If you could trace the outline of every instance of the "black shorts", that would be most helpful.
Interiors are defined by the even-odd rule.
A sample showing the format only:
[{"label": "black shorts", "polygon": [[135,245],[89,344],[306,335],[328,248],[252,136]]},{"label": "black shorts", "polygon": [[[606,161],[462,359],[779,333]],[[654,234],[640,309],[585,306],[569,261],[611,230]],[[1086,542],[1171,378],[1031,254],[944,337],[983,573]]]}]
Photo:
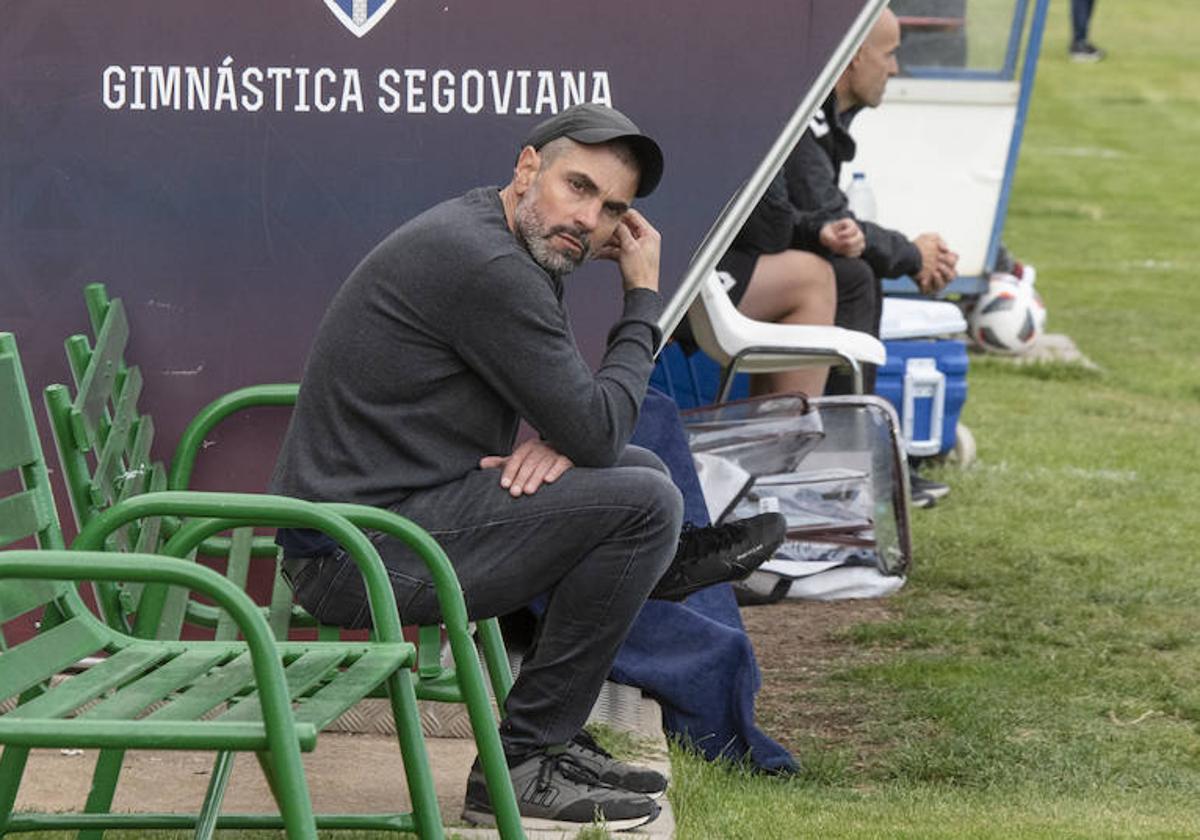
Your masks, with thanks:
[{"label": "black shorts", "polygon": [[726,273],[733,278],[734,285],[726,290],[735,306],[739,305],[747,289],[760,254],[730,249],[717,264],[717,270]]},{"label": "black shorts", "polygon": [[[737,250],[729,250],[718,263],[716,270],[728,274],[733,280],[733,285],[726,289],[735,306],[739,305],[749,283],[759,256],[758,254]],[[688,320],[685,316],[670,338],[680,343],[686,353],[690,355],[698,349],[690,329]]]}]

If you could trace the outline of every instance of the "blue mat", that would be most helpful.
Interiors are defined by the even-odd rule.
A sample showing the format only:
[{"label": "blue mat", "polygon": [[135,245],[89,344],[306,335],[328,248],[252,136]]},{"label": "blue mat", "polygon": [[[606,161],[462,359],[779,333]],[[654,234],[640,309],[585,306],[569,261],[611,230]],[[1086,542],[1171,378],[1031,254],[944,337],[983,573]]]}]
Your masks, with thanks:
[{"label": "blue mat", "polygon": [[[793,773],[799,768],[787,750],[756,727],[753,701],[762,682],[751,644],[744,630],[732,590],[727,584],[700,591],[681,603],[648,601],[616,658],[612,679],[644,689],[662,705],[665,731],[695,746],[708,758],[748,759],[757,769],[773,773]],[[654,451],[667,465],[685,500],[685,521],[697,526],[709,525],[707,510],[674,400],[652,388],[646,398],[632,443]]]}]

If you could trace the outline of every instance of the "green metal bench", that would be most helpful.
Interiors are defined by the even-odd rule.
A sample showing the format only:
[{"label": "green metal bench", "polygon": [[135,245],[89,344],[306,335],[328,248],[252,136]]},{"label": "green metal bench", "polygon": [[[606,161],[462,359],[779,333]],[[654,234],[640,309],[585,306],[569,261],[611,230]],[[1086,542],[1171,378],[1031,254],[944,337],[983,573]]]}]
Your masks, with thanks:
[{"label": "green metal bench", "polygon": [[[122,300],[110,298],[104,285],[96,282],[85,287],[85,301],[95,341],[74,334],[65,344],[77,391],[74,400],[64,386],[52,386],[46,390],[46,401],[76,521],[81,528],[106,505],[146,490],[188,490],[196,462],[208,436],[223,422],[240,412],[260,407],[293,407],[300,387],[295,383],[257,385],[239,389],[214,399],[192,418],[178,441],[164,485],[161,466],[150,462],[149,451],[154,435],[153,418],[137,409],[143,383],[139,368],[127,366],[123,353],[131,332]],[[454,670],[441,666],[440,627],[419,628],[417,693],[421,699],[467,703]],[[230,557],[227,575],[243,581],[248,556],[278,558],[278,549],[271,537],[254,537],[242,532],[231,539],[211,538],[200,547],[203,553]],[[502,703],[512,685],[512,676],[497,619],[490,618],[477,621],[476,633],[497,702]],[[317,626],[319,637],[336,638],[338,628],[321,628],[300,606],[291,603],[291,591],[276,569],[273,587],[271,624],[280,632],[288,626]],[[117,624],[141,607],[141,632],[146,633],[156,610],[146,611],[138,592],[105,585],[97,594],[109,620]],[[157,634],[170,638],[177,635],[183,607],[177,602],[163,606],[167,611]],[[188,622],[212,625],[215,616],[206,605],[191,599],[185,605]],[[388,533],[387,521],[376,509],[359,506],[357,517],[378,523],[368,527]],[[463,667],[450,637],[456,668]],[[89,470],[88,451],[97,467]],[[290,615],[280,609],[281,602],[290,608]],[[168,533],[174,528],[169,520],[164,526]]]},{"label": "green metal bench", "polygon": [[[144,384],[139,368],[126,364],[125,351],[131,331],[122,300],[109,298],[103,284],[90,284],[84,291],[94,342],[79,334],[66,340],[67,355],[76,386],[75,396],[62,384],[46,388],[45,399],[69,497],[81,532],[74,547],[148,551],[192,557],[192,552],[225,558],[225,576],[244,587],[253,556],[274,563],[270,603],[264,610],[278,639],[286,638],[290,628],[315,627],[319,639],[338,639],[341,629],[321,626],[292,600],[292,592],[280,574],[278,549],[270,536],[255,536],[249,528],[236,528],[228,538],[209,530],[199,541],[193,529],[180,539],[178,520],[152,505],[136,519],[106,519],[103,528],[93,524],[114,506],[128,505],[143,492],[160,499],[161,488],[185,491],[204,440],[222,422],[240,411],[261,406],[291,406],[299,389],[295,384],[250,386],[220,397],[204,408],[187,427],[176,448],[168,479],[163,466],[150,460],[154,429],[153,418],[137,408]],[[365,506],[334,504],[324,506],[359,526],[412,542],[417,532],[434,579],[444,625],[418,628],[416,692],[419,699],[465,703],[503,838],[522,837],[517,807],[457,579],[441,548],[410,522],[387,511]],[[154,584],[144,590],[134,581],[96,583],[97,600],[108,623],[138,636],[174,639],[186,624],[213,628],[218,639],[229,637],[232,627],[212,606],[197,600],[184,591]],[[513,681],[497,619],[478,621],[476,632],[496,698],[502,703]],[[444,667],[441,656],[443,627],[455,665]]]},{"label": "green metal bench", "polygon": [[[83,836],[100,837],[105,828],[195,828],[196,837],[210,837],[217,827],[284,828],[289,837],[316,837],[317,827],[404,830],[432,839],[443,835],[409,669],[415,662],[415,648],[403,639],[394,597],[381,561],[362,531],[334,511],[298,500],[243,494],[185,493],[147,494],[114,506],[95,518],[75,542],[97,546],[131,523],[162,515],[188,517],[173,540],[183,554],[216,531],[251,522],[318,528],[349,548],[365,580],[375,628],[371,642],[278,642],[260,610],[237,585],[216,572],[172,556],[65,550],[16,346],[12,335],[0,332],[0,474],[18,471],[23,489],[0,497],[0,548],[35,538],[41,549],[0,551],[0,624],[34,613],[40,614],[41,630],[29,640],[0,644],[0,702],[16,699],[16,706],[0,716],[0,832],[79,828]],[[381,684],[388,690],[414,811],[410,814],[336,815],[314,817],[299,752],[315,748],[318,732]],[[197,814],[112,814],[110,807],[125,749],[255,751],[279,808],[279,815],[219,815],[224,786],[216,774]],[[244,639],[190,642],[133,637],[96,618],[85,606],[73,582],[86,580],[181,587],[210,597]],[[90,794],[82,814],[13,814],[13,808],[31,747],[93,747],[101,750]],[[89,659],[93,662],[82,674],[52,685],[54,676]],[[405,536],[428,551],[430,538],[411,525]]]}]

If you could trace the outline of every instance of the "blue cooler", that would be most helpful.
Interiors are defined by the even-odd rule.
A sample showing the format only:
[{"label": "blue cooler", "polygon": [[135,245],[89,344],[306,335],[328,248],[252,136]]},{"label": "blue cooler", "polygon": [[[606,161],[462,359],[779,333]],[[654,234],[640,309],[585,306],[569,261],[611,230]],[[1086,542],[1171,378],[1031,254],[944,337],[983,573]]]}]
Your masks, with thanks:
[{"label": "blue cooler", "polygon": [[952,339],[929,340],[890,340],[884,342],[887,352],[887,362],[877,370],[876,394],[892,403],[900,417],[906,449],[909,455],[923,457],[946,453],[954,447],[956,426],[967,395],[966,377],[968,365],[965,341]]},{"label": "blue cooler", "polygon": [[887,362],[877,370],[876,394],[891,402],[900,417],[903,436],[909,456],[924,457],[947,453],[954,447],[958,419],[966,399],[968,360],[965,341],[953,338],[938,338],[933,336],[952,335],[965,331],[965,321],[957,307],[947,302],[894,298],[888,297],[885,301],[881,333],[887,352]]}]

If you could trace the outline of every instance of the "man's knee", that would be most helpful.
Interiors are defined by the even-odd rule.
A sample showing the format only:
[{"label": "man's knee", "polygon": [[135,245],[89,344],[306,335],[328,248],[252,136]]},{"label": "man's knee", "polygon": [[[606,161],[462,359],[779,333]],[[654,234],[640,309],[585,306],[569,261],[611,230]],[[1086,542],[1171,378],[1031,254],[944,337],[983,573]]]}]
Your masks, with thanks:
[{"label": "man's knee", "polygon": [[683,521],[684,507],[682,493],[666,473],[644,471],[649,478],[642,489],[644,493],[645,526],[647,543],[642,555],[647,581],[656,582],[673,560],[678,546],[678,540]]},{"label": "man's knee", "polygon": [[[673,547],[682,524],[683,512],[683,501],[682,494],[655,455],[645,452],[659,464],[659,468],[633,467],[621,467],[612,491],[621,497],[621,501],[634,515],[628,526],[644,534],[648,541]],[[673,554],[673,550],[668,552],[667,561]]]},{"label": "man's knee", "polygon": [[828,261],[812,253],[796,250],[789,250],[777,255],[782,261],[783,268],[792,280],[785,286],[787,298],[786,303],[792,310],[821,310],[827,306],[831,316],[836,295],[836,277],[832,267]]},{"label": "man's knee", "polygon": [[668,529],[673,528],[676,532],[681,527],[683,511],[683,501],[681,492],[671,479],[665,468],[659,460],[659,468],[643,468],[628,470],[630,474],[626,490],[629,498],[645,511],[648,518]]},{"label": "man's knee", "polygon": [[661,459],[652,451],[640,446],[629,444],[625,449],[617,463],[618,467],[643,467],[656,470],[668,475],[668,469]]}]

